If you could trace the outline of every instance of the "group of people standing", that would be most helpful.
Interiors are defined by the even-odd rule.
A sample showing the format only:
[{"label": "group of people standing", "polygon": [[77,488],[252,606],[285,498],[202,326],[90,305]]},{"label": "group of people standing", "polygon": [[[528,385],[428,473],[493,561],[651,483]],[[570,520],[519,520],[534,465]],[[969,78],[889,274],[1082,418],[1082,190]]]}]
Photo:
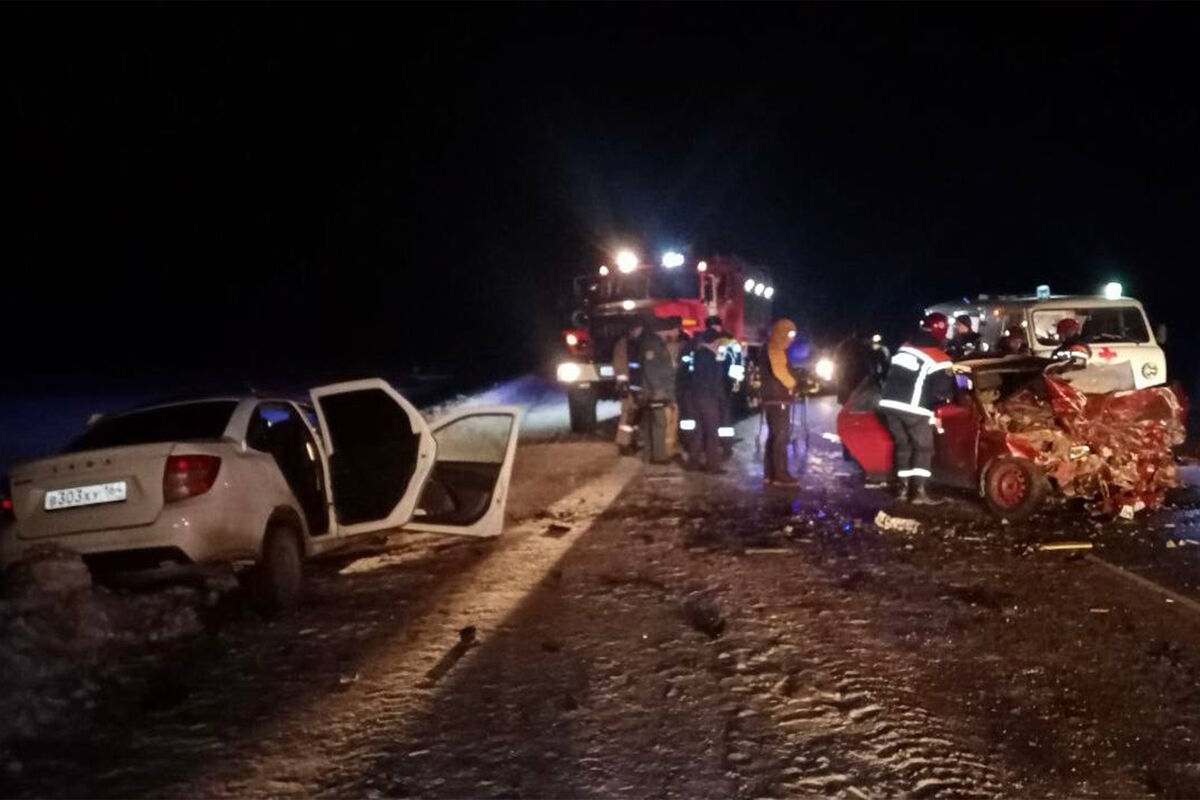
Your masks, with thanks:
[{"label": "group of people standing", "polygon": [[[646,459],[657,464],[681,460],[688,469],[723,473],[720,429],[731,425],[731,399],[735,381],[729,373],[738,353],[738,343],[726,333],[719,316],[708,317],[704,330],[688,336],[679,317],[636,317],[627,332],[614,346],[613,368],[622,405],[616,441],[625,454],[633,453],[639,433]],[[689,431],[686,460],[681,451],[678,435],[681,427]]]}]

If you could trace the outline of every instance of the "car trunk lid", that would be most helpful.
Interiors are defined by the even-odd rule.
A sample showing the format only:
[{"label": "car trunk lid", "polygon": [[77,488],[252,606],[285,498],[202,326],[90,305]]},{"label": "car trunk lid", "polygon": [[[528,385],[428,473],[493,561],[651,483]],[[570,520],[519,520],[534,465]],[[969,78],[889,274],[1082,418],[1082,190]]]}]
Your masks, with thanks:
[{"label": "car trunk lid", "polygon": [[21,465],[13,469],[10,478],[13,508],[18,536],[23,539],[40,538],[149,524],[156,519],[163,506],[163,477],[166,459],[175,447],[175,443],[155,443],[65,454]]}]

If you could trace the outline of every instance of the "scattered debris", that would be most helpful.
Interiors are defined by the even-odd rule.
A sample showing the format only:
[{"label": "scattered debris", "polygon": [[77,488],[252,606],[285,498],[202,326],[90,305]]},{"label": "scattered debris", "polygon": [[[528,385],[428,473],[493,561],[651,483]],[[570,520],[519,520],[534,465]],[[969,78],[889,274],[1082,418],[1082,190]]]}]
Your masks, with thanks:
[{"label": "scattered debris", "polygon": [[743,552],[748,555],[763,554],[787,554],[794,553],[792,549],[781,547],[747,547]]},{"label": "scattered debris", "polygon": [[546,529],[543,535],[552,538],[560,538],[572,530],[571,526],[558,523],[551,523]]},{"label": "scattered debris", "polygon": [[1093,549],[1093,543],[1089,542],[1052,542],[1039,544],[1037,549],[1040,551],[1064,551],[1087,550]]},{"label": "scattered debris", "polygon": [[879,530],[899,532],[910,534],[917,534],[920,530],[921,524],[918,520],[907,518],[893,516],[881,510],[876,515],[874,519],[874,523]]},{"label": "scattered debris", "polygon": [[713,639],[720,637],[725,630],[727,622],[718,609],[712,602],[700,597],[692,597],[684,601],[682,608],[684,618],[691,627]]}]

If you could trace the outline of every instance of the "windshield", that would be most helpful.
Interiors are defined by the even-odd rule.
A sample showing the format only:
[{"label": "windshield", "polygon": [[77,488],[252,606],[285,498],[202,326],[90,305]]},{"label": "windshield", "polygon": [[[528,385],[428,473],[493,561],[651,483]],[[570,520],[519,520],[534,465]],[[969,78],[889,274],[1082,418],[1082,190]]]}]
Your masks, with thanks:
[{"label": "windshield", "polygon": [[1119,342],[1142,343],[1151,341],[1142,310],[1136,306],[1100,306],[1096,307],[1065,308],[1038,310],[1033,311],[1033,324],[1037,340],[1042,345],[1050,346],[1062,343],[1057,331],[1057,324],[1064,319],[1070,318],[1079,322],[1082,342]]},{"label": "windshield", "polygon": [[619,273],[593,277],[589,276],[577,280],[577,292],[582,299],[591,304],[604,303],[626,300],[695,298],[699,297],[700,287],[697,273],[689,270],[673,269],[650,269],[628,274]]},{"label": "windshield", "polygon": [[219,439],[223,434],[237,405],[237,400],[190,403],[154,408],[99,420],[69,445],[67,453],[105,448],[164,442]]}]

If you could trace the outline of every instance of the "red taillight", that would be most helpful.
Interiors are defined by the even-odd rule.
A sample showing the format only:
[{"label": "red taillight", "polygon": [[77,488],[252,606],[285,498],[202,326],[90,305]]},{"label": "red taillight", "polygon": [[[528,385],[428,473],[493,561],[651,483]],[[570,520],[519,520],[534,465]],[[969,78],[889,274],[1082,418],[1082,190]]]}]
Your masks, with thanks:
[{"label": "red taillight", "polygon": [[12,499],[9,497],[5,496],[0,498],[0,519],[11,519],[14,515],[14,507]]},{"label": "red taillight", "polygon": [[218,473],[221,461],[220,457],[205,455],[169,456],[165,468],[163,480],[163,494],[164,502],[173,502],[204,494],[212,488]]}]

